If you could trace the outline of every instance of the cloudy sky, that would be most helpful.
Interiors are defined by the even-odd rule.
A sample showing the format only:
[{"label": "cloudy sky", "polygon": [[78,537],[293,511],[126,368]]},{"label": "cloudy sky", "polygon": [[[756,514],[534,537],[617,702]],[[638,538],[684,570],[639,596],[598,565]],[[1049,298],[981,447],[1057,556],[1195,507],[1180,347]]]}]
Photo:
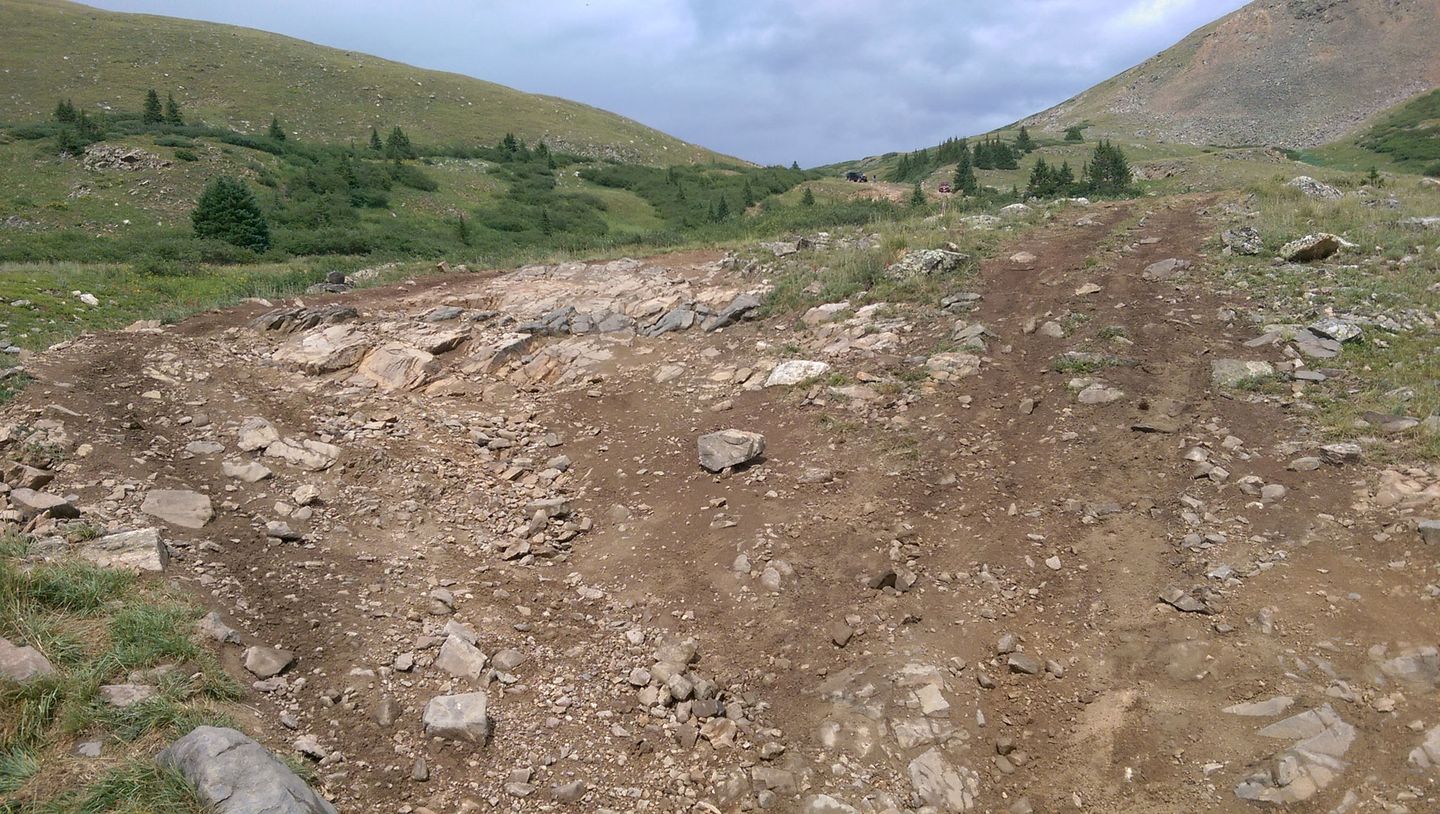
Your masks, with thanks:
[{"label": "cloudy sky", "polygon": [[1245,0],[591,0],[329,0],[87,0],[102,8],[163,14],[244,25],[431,68],[459,72],[524,90],[562,96],[615,111],[695,143],[757,162],[813,165],[937,143],[948,136],[979,133],[1049,107],[1173,44],[1190,31],[1243,5]]}]

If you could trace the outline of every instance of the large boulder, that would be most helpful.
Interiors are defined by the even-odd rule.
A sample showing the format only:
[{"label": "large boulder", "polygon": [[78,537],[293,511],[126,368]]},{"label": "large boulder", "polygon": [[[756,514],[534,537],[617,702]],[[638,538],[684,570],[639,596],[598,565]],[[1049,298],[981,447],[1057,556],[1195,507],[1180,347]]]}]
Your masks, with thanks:
[{"label": "large boulder", "polygon": [[313,790],[283,763],[257,742],[234,729],[202,726],[182,737],[158,755],[155,761],[162,766],[176,770],[195,788],[201,799],[222,814],[336,814],[336,809]]},{"label": "large boulder", "polygon": [[203,528],[214,516],[210,498],[203,494],[194,491],[157,489],[149,492],[141,507],[142,512],[159,518],[170,524],[186,528],[197,529]]},{"label": "large boulder", "polygon": [[1336,235],[1325,233],[1315,233],[1287,242],[1279,251],[1279,256],[1286,261],[1300,263],[1326,259],[1336,253],[1343,247],[1351,244]]},{"label": "large boulder", "polygon": [[1299,176],[1286,183],[1287,187],[1296,189],[1308,197],[1323,200],[1340,200],[1344,194],[1336,187],[1326,184],[1308,176]]},{"label": "large boulder", "polygon": [[1274,368],[1269,362],[1225,358],[1212,360],[1211,369],[1211,379],[1213,384],[1224,387],[1233,387],[1247,380],[1275,374]]},{"label": "large boulder", "polygon": [[276,458],[309,471],[319,472],[329,468],[337,462],[342,450],[338,446],[313,440],[282,439],[271,444],[265,448],[264,456]]},{"label": "large boulder", "polygon": [[369,353],[359,367],[357,373],[360,378],[372,382],[382,391],[418,389],[433,378],[440,368],[440,364],[431,353],[400,343],[387,343]]},{"label": "large boulder", "polygon": [[55,669],[45,656],[32,647],[16,645],[0,636],[0,678],[19,683],[24,683],[53,674]]},{"label": "large boulder", "polygon": [[107,535],[82,544],[78,550],[79,557],[101,567],[120,570],[157,572],[163,570],[169,559],[169,552],[155,527]]},{"label": "large boulder", "polygon": [[959,268],[968,258],[966,254],[940,249],[926,249],[907,252],[899,261],[886,268],[886,275],[892,279],[905,280],[952,272]]},{"label": "large boulder", "polygon": [[698,440],[699,465],[711,472],[720,472],[727,468],[738,466],[756,459],[765,452],[765,439],[762,434],[734,429],[728,429],[701,436]]},{"label": "large boulder", "polygon": [[1238,255],[1251,256],[1259,255],[1263,250],[1263,240],[1258,230],[1252,227],[1244,226],[1222,232],[1222,242],[1227,252]]},{"label": "large boulder", "polygon": [[831,366],[827,363],[819,361],[803,360],[788,360],[777,365],[771,372],[765,382],[765,387],[784,386],[791,386],[825,374],[830,370]]},{"label": "large boulder", "polygon": [[490,723],[487,710],[488,698],[484,691],[434,697],[427,704],[422,717],[425,735],[469,743],[484,744],[489,737]]},{"label": "large boulder", "polygon": [[349,325],[338,324],[291,338],[272,354],[273,361],[289,364],[308,374],[317,375],[345,369],[359,363],[371,346],[371,340]]},{"label": "large boulder", "polygon": [[71,519],[80,517],[80,511],[68,500],[60,496],[25,488],[19,488],[12,491],[9,496],[11,504],[26,518],[44,515],[59,519]]}]

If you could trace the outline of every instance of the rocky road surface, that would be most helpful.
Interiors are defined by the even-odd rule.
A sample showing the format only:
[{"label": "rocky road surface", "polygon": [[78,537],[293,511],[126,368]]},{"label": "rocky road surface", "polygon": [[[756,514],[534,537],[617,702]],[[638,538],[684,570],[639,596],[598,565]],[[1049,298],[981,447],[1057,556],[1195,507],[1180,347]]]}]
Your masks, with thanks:
[{"label": "rocky road surface", "polygon": [[[1201,198],[1070,207],[983,265],[971,291],[946,306],[828,304],[797,318],[756,318],[768,281],[719,255],[693,254],[444,278],[293,303],[251,304],[168,327],[81,338],[31,363],[37,382],[5,410],[0,444],[47,454],[55,480],[22,494],[11,471],[10,513],[40,535],[71,509],[110,531],[157,528],[163,548],[141,535],[139,556],[217,611],[201,625],[231,671],[254,689],[246,729],[269,748],[313,762],[318,788],[340,811],[889,812],[1237,812],[1287,802],[1295,812],[1435,811],[1440,753],[1435,554],[1416,521],[1440,513],[1440,471],[1371,463],[1361,449],[1323,445],[1288,401],[1221,384],[1264,369],[1294,370],[1297,357],[1244,319],[1246,303],[1214,293],[1203,246],[1219,231]],[[746,460],[712,473],[696,460],[701,436],[734,429],[707,453]]]}]

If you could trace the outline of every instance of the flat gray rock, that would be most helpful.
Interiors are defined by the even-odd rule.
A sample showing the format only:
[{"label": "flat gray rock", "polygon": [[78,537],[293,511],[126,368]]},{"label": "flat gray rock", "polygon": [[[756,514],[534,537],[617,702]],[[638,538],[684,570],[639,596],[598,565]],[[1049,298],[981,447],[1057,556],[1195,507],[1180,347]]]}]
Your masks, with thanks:
[{"label": "flat gray rock", "polygon": [[257,742],[234,729],[202,726],[185,735],[157,756],[156,761],[159,765],[179,771],[196,790],[201,798],[220,814],[336,814],[336,809],[307,785],[284,764]]},{"label": "flat gray rock", "polygon": [[80,517],[79,509],[63,497],[26,488],[13,489],[9,495],[11,504],[26,518],[44,515],[59,519],[71,519]]},{"label": "flat gray rock", "polygon": [[461,694],[435,697],[428,702],[423,713],[423,727],[426,735],[464,742],[482,744],[489,738],[490,720],[487,713],[488,695],[482,691]]},{"label": "flat gray rock", "polygon": [[103,568],[141,572],[158,572],[164,569],[169,560],[169,552],[155,527],[108,535],[82,544],[78,549],[79,556],[88,561]]},{"label": "flat gray rock", "polygon": [[749,462],[762,455],[765,449],[765,437],[758,433],[732,429],[728,429],[702,436],[698,440],[699,464],[708,471],[717,472]]},{"label": "flat gray rock", "polygon": [[197,492],[186,490],[157,489],[149,492],[141,507],[142,512],[159,518],[170,524],[191,529],[201,529],[213,519],[214,513],[209,496]]},{"label": "flat gray rock", "polygon": [[293,662],[294,654],[290,651],[264,646],[257,645],[246,649],[243,656],[245,668],[260,679],[267,679],[279,674]]},{"label": "flat gray rock", "polygon": [[0,636],[0,677],[21,684],[53,674],[55,669],[45,656],[30,646],[19,646]]}]

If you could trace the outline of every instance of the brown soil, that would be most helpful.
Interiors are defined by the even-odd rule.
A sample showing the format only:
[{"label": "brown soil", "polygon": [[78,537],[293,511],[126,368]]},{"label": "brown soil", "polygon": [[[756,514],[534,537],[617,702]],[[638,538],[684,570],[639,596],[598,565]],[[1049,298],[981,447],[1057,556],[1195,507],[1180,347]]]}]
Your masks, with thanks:
[{"label": "brown soil", "polygon": [[[1097,225],[1077,227],[1072,209],[983,265],[974,288],[985,297],[971,316],[991,333],[980,374],[948,385],[904,375],[949,341],[954,316],[905,305],[901,350],[830,359],[851,381],[867,374],[901,383],[871,402],[843,399],[822,386],[755,389],[710,380],[713,368],[758,365],[792,341],[814,356],[807,333],[790,320],[750,322],[712,334],[694,330],[620,345],[590,373],[568,383],[536,382],[485,397],[387,394],[296,373],[268,361],[276,341],[246,326],[264,304],[203,315],[162,333],[94,336],[48,354],[34,368],[39,381],[5,411],[12,419],[57,418],[92,452],[65,460],[60,484],[95,516],[118,526],[146,523],[137,506],[149,486],[208,491],[218,517],[200,533],[171,528],[172,576],[257,643],[282,645],[300,655],[283,690],[255,695],[251,732],[282,753],[303,732],[344,757],[317,768],[323,790],[345,811],[547,810],[549,787],[580,777],[590,790],[574,811],[798,810],[822,792],[867,812],[919,807],[905,767],[929,745],[904,750],[881,733],[875,747],[821,736],[824,725],[858,709],[855,682],[876,681],[877,719],[889,719],[903,694],[880,678],[919,664],[940,669],[955,732],[942,747],[951,762],[979,773],[978,811],[1004,811],[1022,797],[1037,811],[1148,812],[1247,811],[1233,787],[1287,744],[1255,735],[1272,720],[1222,714],[1231,704],[1289,694],[1296,713],[1330,703],[1359,733],[1338,780],[1293,811],[1331,811],[1346,794],[1394,803],[1414,785],[1429,806],[1433,788],[1405,764],[1422,737],[1404,724],[1434,721],[1435,690],[1401,695],[1393,713],[1374,703],[1399,689],[1378,676],[1369,647],[1435,643],[1435,617],[1414,535],[1386,534],[1387,519],[1353,505],[1373,474],[1362,468],[1291,472],[1285,464],[1315,445],[1285,401],[1217,391],[1209,381],[1213,358],[1278,356],[1239,345],[1256,331],[1219,316],[1228,303],[1206,287],[1207,199],[1183,198],[1091,207]],[[485,653],[514,647],[528,656],[511,685],[490,685],[494,737],[484,748],[429,741],[420,734],[420,710],[431,696],[468,687],[431,666],[432,587],[454,592],[456,618],[476,627]],[[639,706],[624,678],[670,636],[696,640],[702,669],[746,712],[736,746],[677,745],[675,724]],[[534,457],[567,454],[574,466],[557,484],[593,527],[554,557],[505,562],[495,552],[545,486],[504,479],[511,460],[478,447],[471,433],[503,414]],[[266,416],[288,435],[328,438],[345,450],[340,466],[315,475],[270,463],[277,477],[251,486],[224,478],[217,458],[184,454],[186,442],[211,435],[230,447],[243,417]],[[336,297],[372,321],[466,295],[484,281],[452,277]],[[728,426],[765,434],[765,460],[717,477],[695,466],[695,437]],[[1112,405],[1081,405],[1051,361],[1080,348],[1129,360],[1091,374],[1126,394]],[[270,541],[259,531],[300,483],[318,484],[324,499],[301,544]],[[1054,668],[1037,676],[1009,672],[995,646],[1005,633]],[[1181,613],[1156,599],[1167,589],[1208,585],[1213,615]],[[1196,478],[1184,452],[1201,444],[1232,473],[1226,484]],[[797,787],[761,798],[747,766],[791,771]],[[892,566],[909,566],[919,579],[907,593],[871,589],[865,581]],[[652,259],[687,279],[713,273],[714,254]],[[1147,265],[1174,256],[1196,265],[1176,283],[1142,280]],[[1236,485],[1247,474],[1289,488],[1283,500],[1263,505]],[[743,552],[758,570],[783,560],[779,591],[731,567]],[[511,768],[535,768],[533,797],[506,794]],[[371,717],[382,695],[398,698],[405,711],[390,729]],[[1205,551],[1182,548],[1189,532],[1224,532],[1226,541]],[[1023,331],[1030,319],[1066,324],[1064,339]],[[856,634],[843,649],[831,642],[830,627],[848,617]],[[1174,419],[1176,432],[1136,432],[1131,425],[1157,417]],[[1021,766],[996,760],[997,740],[1014,741]],[[656,385],[655,370],[678,359],[687,373]],[[414,672],[389,671],[396,654],[422,655]],[[1339,679],[1357,690],[1353,704],[1326,695]],[[831,469],[833,483],[802,483],[806,469]],[[248,682],[236,648],[225,649],[226,665]],[[429,781],[411,780],[414,758],[424,756]],[[1233,566],[1236,580],[1206,577],[1218,565]],[[784,755],[760,758],[765,743],[783,743]],[[1022,248],[1037,258],[1021,266],[1008,257]],[[280,712],[296,716],[299,732],[281,726]],[[180,419],[204,413],[208,430]]]}]

